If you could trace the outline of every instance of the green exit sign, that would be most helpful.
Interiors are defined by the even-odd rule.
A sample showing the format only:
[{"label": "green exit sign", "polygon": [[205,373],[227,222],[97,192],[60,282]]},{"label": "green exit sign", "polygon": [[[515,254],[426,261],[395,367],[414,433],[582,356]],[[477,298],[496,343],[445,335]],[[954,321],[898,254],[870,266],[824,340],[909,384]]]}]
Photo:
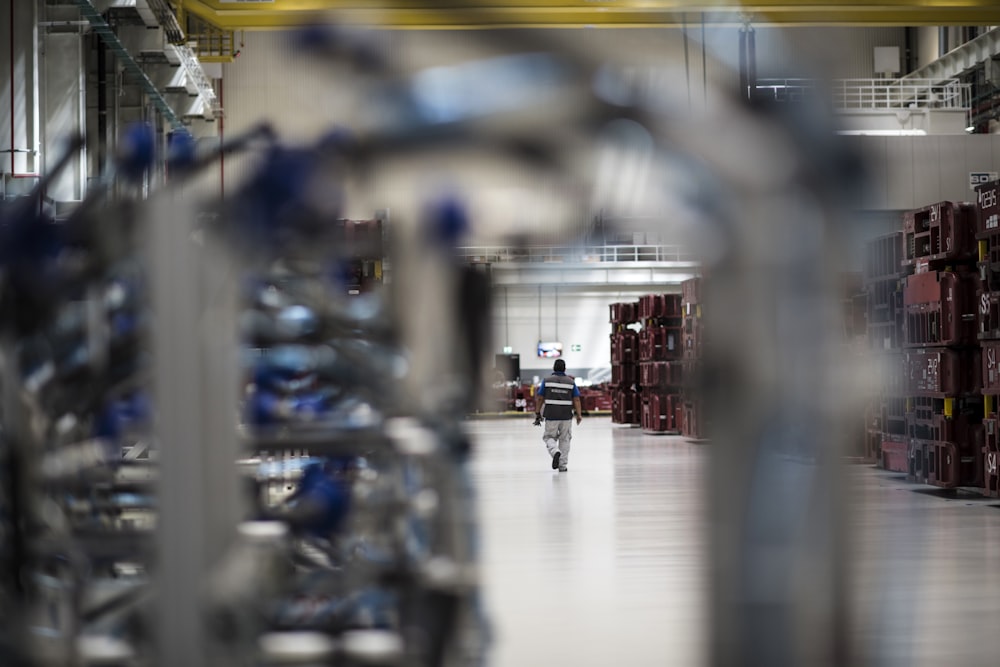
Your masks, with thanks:
[{"label": "green exit sign", "polygon": [[571,351],[574,352],[581,352],[582,350],[582,345],[578,344],[572,344],[571,347]]}]

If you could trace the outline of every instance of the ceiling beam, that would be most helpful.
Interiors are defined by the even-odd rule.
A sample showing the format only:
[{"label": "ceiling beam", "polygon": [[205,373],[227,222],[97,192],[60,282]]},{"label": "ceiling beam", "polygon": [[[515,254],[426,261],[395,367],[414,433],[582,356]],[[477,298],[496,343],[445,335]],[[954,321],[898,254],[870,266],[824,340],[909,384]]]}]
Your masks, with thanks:
[{"label": "ceiling beam", "polygon": [[494,0],[490,2],[431,0],[365,2],[360,0],[274,0],[270,2],[238,2],[222,0],[178,0],[185,10],[221,28],[229,30],[255,30],[282,29],[320,21],[335,21],[341,24],[400,29],[450,30],[496,28],[629,28],[676,27],[700,23],[703,13],[706,22],[715,25],[742,25],[746,17],[756,26],[779,25],[791,26],[844,25],[859,26],[1000,25],[1000,3],[993,0],[840,0],[836,3],[820,4],[806,0],[760,0],[746,4],[727,0],[711,3],[693,0],[548,0],[543,3],[526,0]]}]

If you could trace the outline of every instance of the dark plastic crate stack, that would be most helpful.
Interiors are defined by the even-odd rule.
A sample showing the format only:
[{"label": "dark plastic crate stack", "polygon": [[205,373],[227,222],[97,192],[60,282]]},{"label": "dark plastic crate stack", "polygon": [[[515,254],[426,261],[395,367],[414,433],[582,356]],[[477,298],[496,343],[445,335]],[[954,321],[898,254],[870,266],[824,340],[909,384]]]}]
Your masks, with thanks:
[{"label": "dark plastic crate stack", "polygon": [[909,473],[909,445],[908,441],[905,437],[888,434],[883,433],[879,453],[879,467],[887,471],[894,472],[905,473]]},{"label": "dark plastic crate stack", "polygon": [[641,427],[644,432],[655,434],[677,433],[677,409],[682,405],[680,394],[666,394],[657,392],[647,391],[642,394]]},{"label": "dark plastic crate stack", "polygon": [[639,335],[639,358],[640,362],[649,361],[669,361],[682,359],[681,326],[677,327],[658,327],[644,328]]},{"label": "dark plastic crate stack", "polygon": [[655,362],[640,362],[639,385],[646,389],[662,391],[673,388],[680,392],[683,382],[683,361],[657,361]]},{"label": "dark plastic crate stack", "polygon": [[908,276],[904,290],[904,305],[906,313],[905,330],[905,347],[976,345],[977,307],[976,297],[979,287],[979,277],[974,274],[945,271],[934,271]]},{"label": "dark plastic crate stack", "polygon": [[629,390],[617,389],[612,391],[612,422],[619,424],[639,424],[641,419],[641,410],[642,406],[640,395],[636,392]]},{"label": "dark plastic crate stack", "polygon": [[976,208],[973,204],[944,201],[904,213],[904,265],[915,266],[918,272],[926,268],[939,269],[949,265],[972,263],[976,261],[977,255],[976,237],[977,233],[977,221]]},{"label": "dark plastic crate stack", "polygon": [[908,464],[907,477],[910,481],[927,484],[943,488],[972,487],[983,488],[983,425],[975,426],[969,439],[955,442],[939,441],[930,441],[911,439],[908,444]]},{"label": "dark plastic crate stack", "polygon": [[984,291],[1000,291],[1000,180],[977,187],[977,225],[978,255],[980,275]]},{"label": "dark plastic crate stack", "polygon": [[980,394],[982,389],[981,366],[981,353],[979,348],[950,348],[931,347],[908,349],[905,354],[905,371],[906,395],[913,397],[961,398]]}]

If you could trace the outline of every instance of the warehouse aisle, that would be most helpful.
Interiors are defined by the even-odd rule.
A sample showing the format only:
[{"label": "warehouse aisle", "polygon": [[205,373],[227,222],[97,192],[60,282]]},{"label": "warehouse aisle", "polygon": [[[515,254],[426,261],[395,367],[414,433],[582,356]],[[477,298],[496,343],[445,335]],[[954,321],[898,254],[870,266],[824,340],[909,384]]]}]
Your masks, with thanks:
[{"label": "warehouse aisle", "polygon": [[670,664],[694,666],[704,662],[706,564],[700,484],[708,450],[677,437],[643,435],[639,430],[613,425],[608,418],[587,418],[575,428],[570,472],[561,474],[550,469],[550,460],[541,441],[541,432],[528,418],[470,422],[477,448],[471,471],[478,490],[483,549],[482,558],[485,602],[495,635],[491,667],[524,667],[551,665],[582,667],[626,664],[635,667]]}]

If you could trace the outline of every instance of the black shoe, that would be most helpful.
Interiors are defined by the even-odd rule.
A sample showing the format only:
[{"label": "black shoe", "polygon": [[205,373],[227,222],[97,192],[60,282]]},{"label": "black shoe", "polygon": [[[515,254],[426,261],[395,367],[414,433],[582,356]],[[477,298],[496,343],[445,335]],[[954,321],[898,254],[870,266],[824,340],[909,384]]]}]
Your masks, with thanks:
[{"label": "black shoe", "polygon": [[557,451],[552,458],[552,469],[558,469],[561,456],[561,452]]}]

